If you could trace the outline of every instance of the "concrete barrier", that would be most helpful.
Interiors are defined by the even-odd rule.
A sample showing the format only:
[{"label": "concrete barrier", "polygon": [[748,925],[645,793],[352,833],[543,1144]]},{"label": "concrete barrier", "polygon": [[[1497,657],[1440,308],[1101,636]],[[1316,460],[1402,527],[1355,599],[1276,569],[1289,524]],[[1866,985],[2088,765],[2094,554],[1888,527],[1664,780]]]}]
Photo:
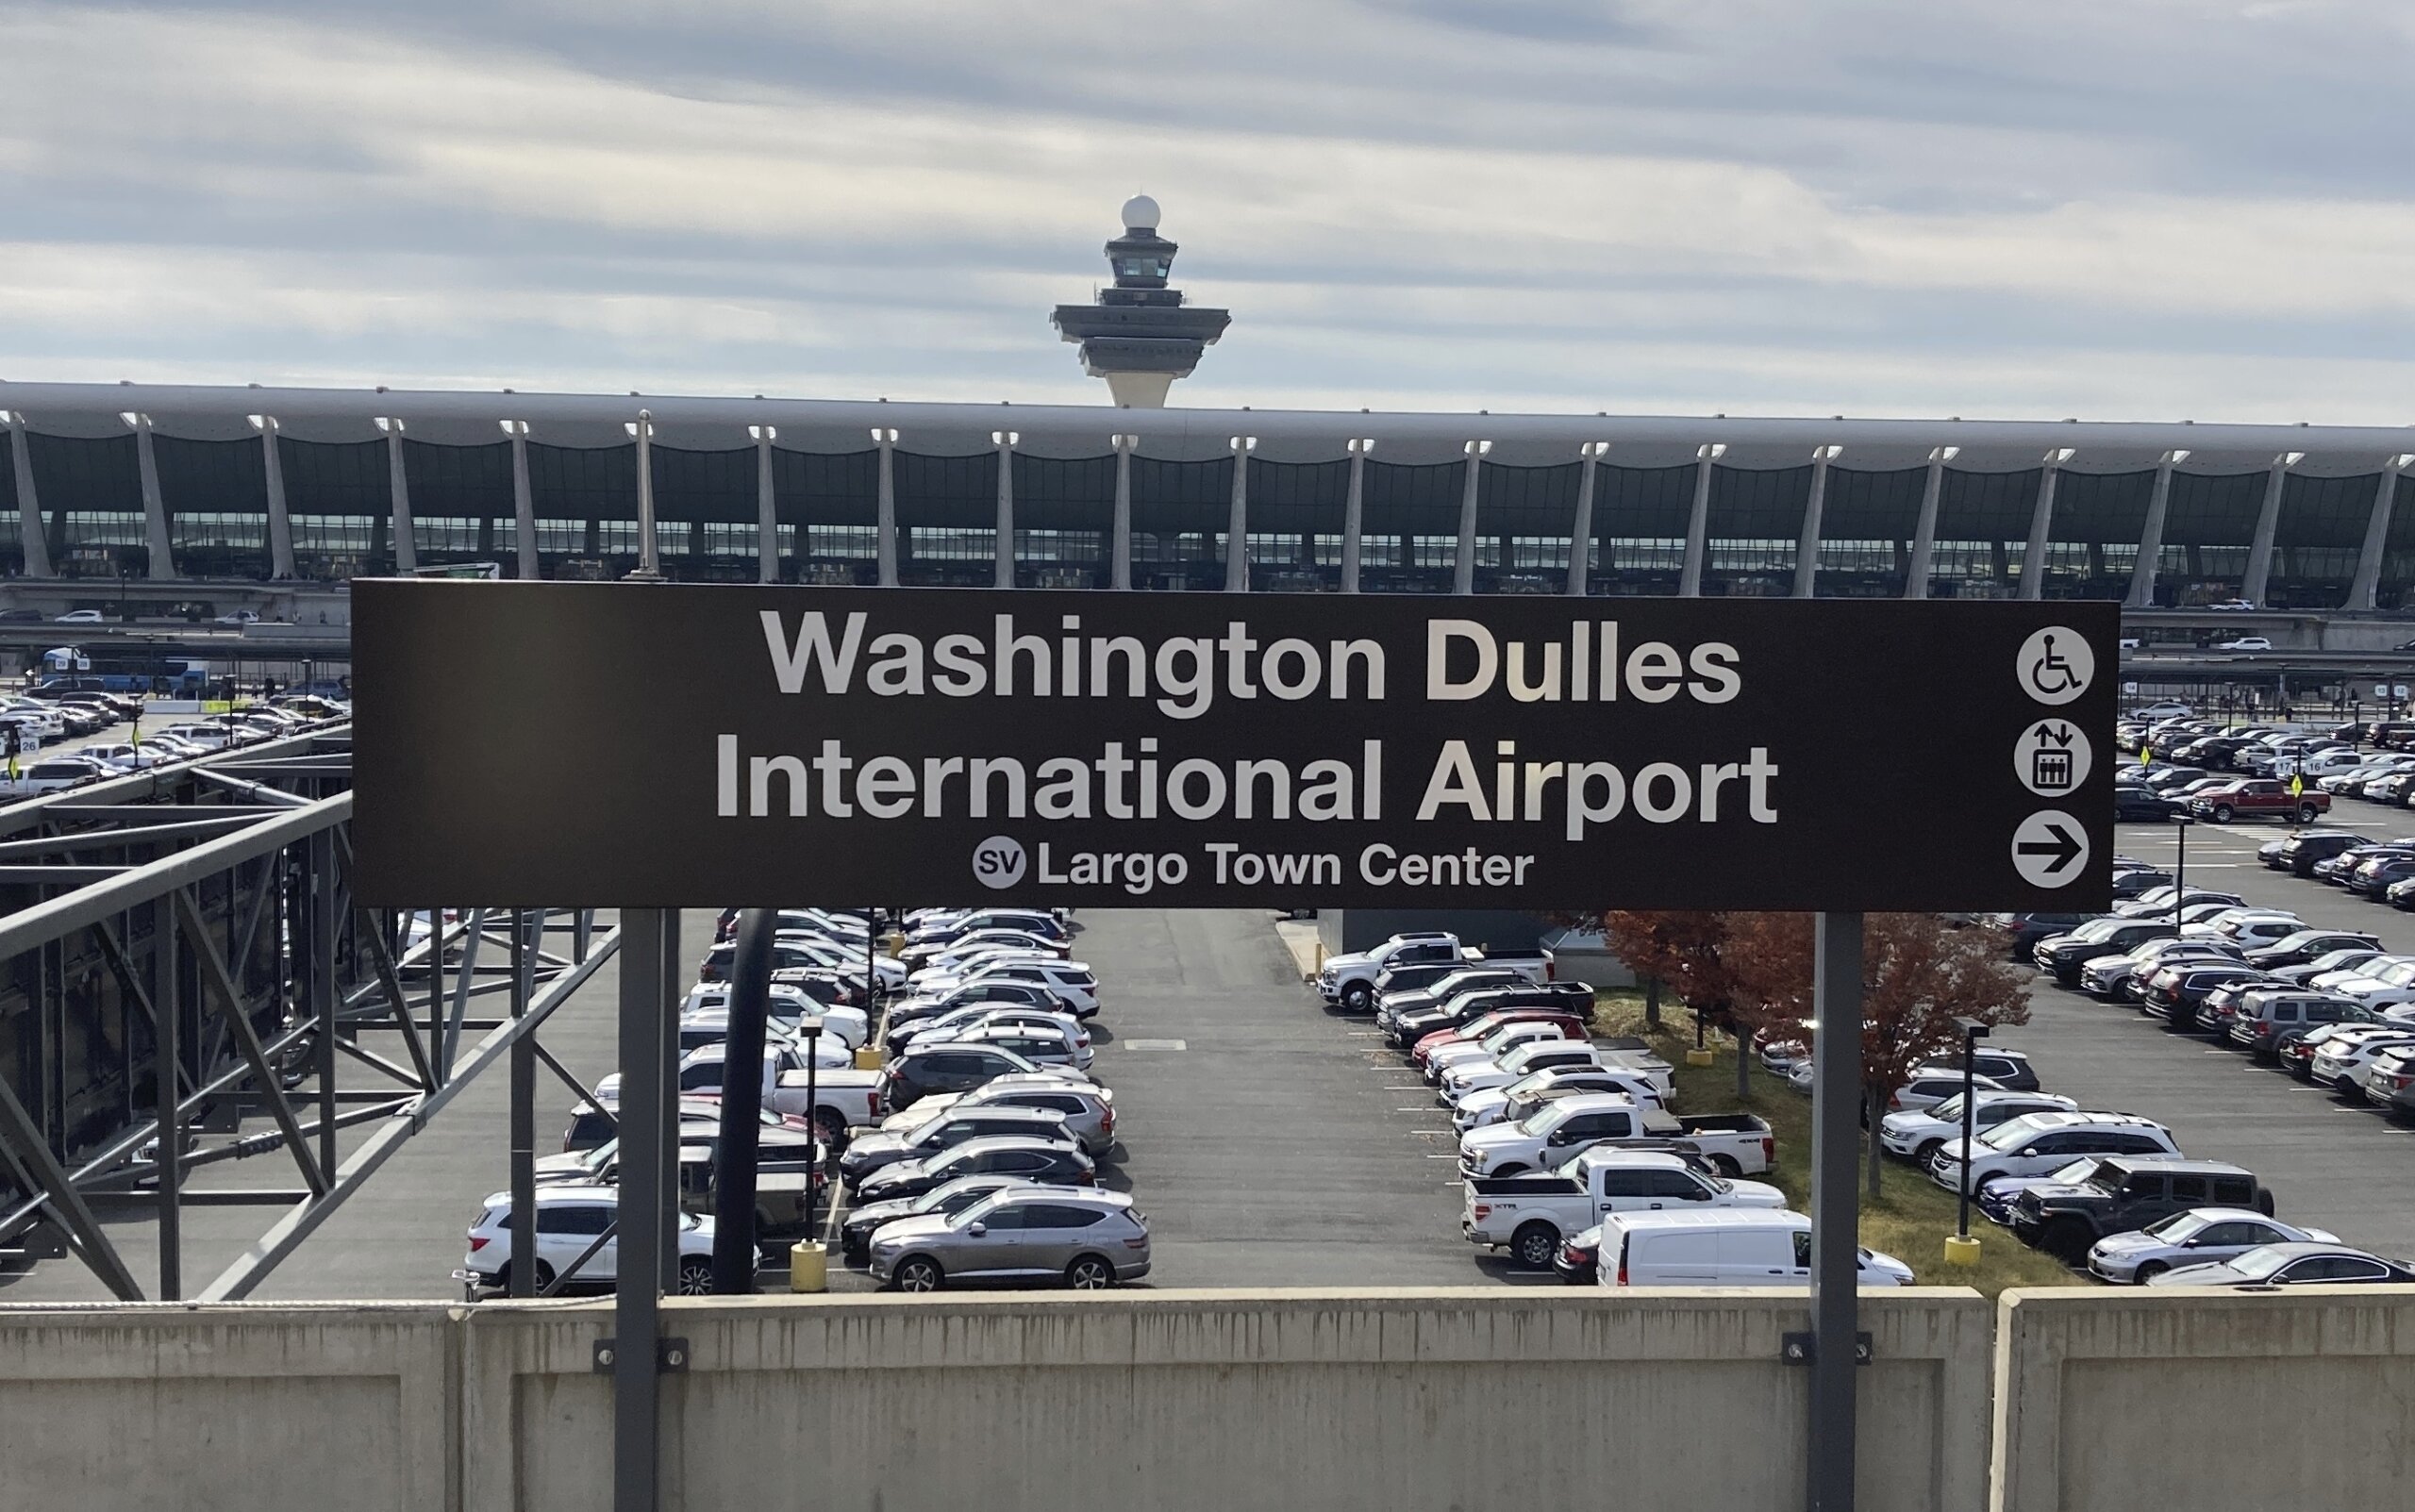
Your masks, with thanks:
[{"label": "concrete barrier", "polygon": [[252,1512],[270,1505],[325,1504],[355,1512],[423,1512],[458,1506],[458,1327],[452,1310],[437,1304],[342,1304],[201,1307],[175,1305],[8,1308],[0,1320],[0,1507],[107,1509],[110,1512]]},{"label": "concrete barrier", "polygon": [[[1802,1505],[1807,1372],[1779,1363],[1782,1334],[1807,1326],[1805,1299],[1766,1293],[1487,1289],[1203,1291],[669,1301],[664,1333],[687,1339],[690,1366],[663,1389],[663,1507],[700,1511],[797,1498],[820,1506],[907,1512],[1058,1512],[1076,1500],[1181,1512],[1310,1507],[1374,1511],[1626,1504],[1794,1512]],[[588,1512],[608,1504],[612,1456],[608,1379],[591,1371],[592,1342],[610,1329],[608,1306],[486,1304],[468,1316],[463,1338],[464,1512]],[[1990,1304],[1971,1291],[1942,1288],[1864,1296],[1875,1361],[1861,1376],[1861,1507],[1975,1512],[1985,1500]]]},{"label": "concrete barrier", "polygon": [[2189,1512],[2266,1512],[2280,1507],[2370,1508],[2407,1505],[2415,1490],[2415,1288],[2324,1287],[2259,1294],[2162,1288],[2093,1291],[2016,1290],[2003,1294],[1998,1326],[1991,1507],[1997,1512],[2135,1512],[2141,1507],[2185,1508]]}]

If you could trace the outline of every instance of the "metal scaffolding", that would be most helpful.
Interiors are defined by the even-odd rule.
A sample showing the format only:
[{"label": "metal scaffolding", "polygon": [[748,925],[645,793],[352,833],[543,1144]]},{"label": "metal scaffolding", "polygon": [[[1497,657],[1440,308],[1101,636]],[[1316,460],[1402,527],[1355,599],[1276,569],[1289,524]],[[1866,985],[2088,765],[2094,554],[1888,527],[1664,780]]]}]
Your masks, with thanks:
[{"label": "metal scaffolding", "polygon": [[[0,1255],[22,1260],[73,1254],[121,1301],[184,1299],[182,1220],[187,1207],[258,1205],[285,1210],[231,1265],[192,1295],[202,1302],[244,1298],[486,1066],[511,1056],[515,1193],[531,1188],[533,1073],[540,1063],[571,1079],[537,1044],[543,1022],[618,951],[618,931],[596,937],[592,916],[535,909],[397,912],[360,908],[352,898],[350,727],[339,725],[0,808]],[[100,1219],[127,1209],[158,1213],[158,1287],[148,1295]],[[299,1185],[270,1188],[204,1186],[209,1165],[278,1150],[293,1162]],[[84,1053],[106,1021],[119,1025],[115,1060],[97,1073]],[[204,1150],[193,1147],[197,1128],[238,1133],[244,1119],[265,1116],[270,1127]],[[382,1120],[376,1133],[340,1160],[338,1131]],[[474,1017],[473,1000],[508,997],[507,1016]],[[566,955],[545,950],[550,934],[567,938]]]}]

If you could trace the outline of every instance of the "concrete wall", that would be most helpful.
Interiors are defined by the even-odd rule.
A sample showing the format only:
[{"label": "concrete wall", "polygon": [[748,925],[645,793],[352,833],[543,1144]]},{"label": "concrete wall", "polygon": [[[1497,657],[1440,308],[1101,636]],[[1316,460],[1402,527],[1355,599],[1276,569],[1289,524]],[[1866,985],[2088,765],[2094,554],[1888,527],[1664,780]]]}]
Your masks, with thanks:
[{"label": "concrete wall", "polygon": [[[1056,1512],[1079,1503],[1179,1512],[1314,1507],[1326,1512],[1627,1504],[1798,1512],[1807,1372],[1778,1363],[1781,1333],[1806,1324],[1800,1297],[1490,1288],[1447,1291],[1171,1291],[1104,1296],[792,1299],[667,1304],[665,1332],[689,1339],[691,1370],[665,1381],[664,1507],[692,1511],[761,1504],[770,1487],[809,1488],[811,1505],[903,1511]],[[463,1409],[467,1512],[589,1512],[608,1503],[611,1459],[608,1381],[589,1371],[590,1342],[609,1323],[605,1309],[486,1305],[468,1321]],[[1877,1362],[1862,1374],[1862,1508],[1977,1509],[1984,1500],[1989,1304],[1970,1291],[1940,1289],[1865,1298]]]},{"label": "concrete wall", "polygon": [[2267,1512],[2275,1508],[2380,1508],[2415,1501],[2415,1288],[2331,1287],[2257,1294],[2147,1289],[2007,1292],[1998,1329],[1992,1507],[1997,1512],[2134,1512],[2144,1506],[2195,1512]]},{"label": "concrete wall", "polygon": [[160,1305],[11,1308],[0,1313],[0,1508],[134,1512],[256,1512],[264,1507],[322,1504],[355,1512],[428,1512],[456,1506],[459,1328],[443,1305],[366,1304],[212,1308]]}]

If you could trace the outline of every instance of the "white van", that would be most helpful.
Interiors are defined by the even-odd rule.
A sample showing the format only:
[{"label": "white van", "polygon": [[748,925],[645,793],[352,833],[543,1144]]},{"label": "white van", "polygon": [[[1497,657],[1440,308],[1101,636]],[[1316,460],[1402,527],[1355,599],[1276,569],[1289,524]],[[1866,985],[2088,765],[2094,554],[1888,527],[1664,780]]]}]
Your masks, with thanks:
[{"label": "white van", "polygon": [[[1602,1221],[1597,1279],[1600,1286],[1808,1286],[1811,1273],[1811,1219],[1793,1211],[1718,1209],[1695,1212],[1648,1211],[1607,1214]],[[1862,1287],[1896,1287],[1913,1284],[1911,1268],[1892,1256],[1863,1248],[1858,1251],[1858,1280]]]}]

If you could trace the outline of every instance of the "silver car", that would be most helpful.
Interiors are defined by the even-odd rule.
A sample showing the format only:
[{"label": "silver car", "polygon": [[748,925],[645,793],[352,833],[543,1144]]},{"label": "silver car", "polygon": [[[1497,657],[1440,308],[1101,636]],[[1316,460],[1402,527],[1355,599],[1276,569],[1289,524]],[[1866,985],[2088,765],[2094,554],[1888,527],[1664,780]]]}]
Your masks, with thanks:
[{"label": "silver car", "polygon": [[927,1292],[956,1281],[1031,1284],[1058,1279],[1077,1289],[1097,1289],[1145,1276],[1150,1268],[1150,1241],[1145,1216],[1133,1209],[1131,1197],[1119,1193],[1040,1188],[1006,1189],[952,1216],[913,1217],[884,1224],[872,1238],[871,1272],[878,1282],[903,1291]]},{"label": "silver car", "polygon": [[2141,1230],[2110,1236],[2093,1244],[2087,1256],[2087,1269],[2101,1280],[2116,1284],[2142,1284],[2175,1267],[2223,1263],[2261,1245],[2292,1242],[2338,1243],[2336,1235],[2284,1223],[2251,1209],[2208,1207],[2177,1212]]},{"label": "silver car", "polygon": [[907,1113],[892,1116],[881,1125],[884,1131],[902,1127],[925,1109],[961,1109],[978,1106],[1006,1106],[1048,1110],[1063,1115],[1066,1133],[1094,1156],[1108,1153],[1117,1142],[1118,1121],[1111,1089],[1092,1084],[1071,1082],[1057,1072],[1006,1074],[965,1093],[937,1094],[918,1101]]}]

